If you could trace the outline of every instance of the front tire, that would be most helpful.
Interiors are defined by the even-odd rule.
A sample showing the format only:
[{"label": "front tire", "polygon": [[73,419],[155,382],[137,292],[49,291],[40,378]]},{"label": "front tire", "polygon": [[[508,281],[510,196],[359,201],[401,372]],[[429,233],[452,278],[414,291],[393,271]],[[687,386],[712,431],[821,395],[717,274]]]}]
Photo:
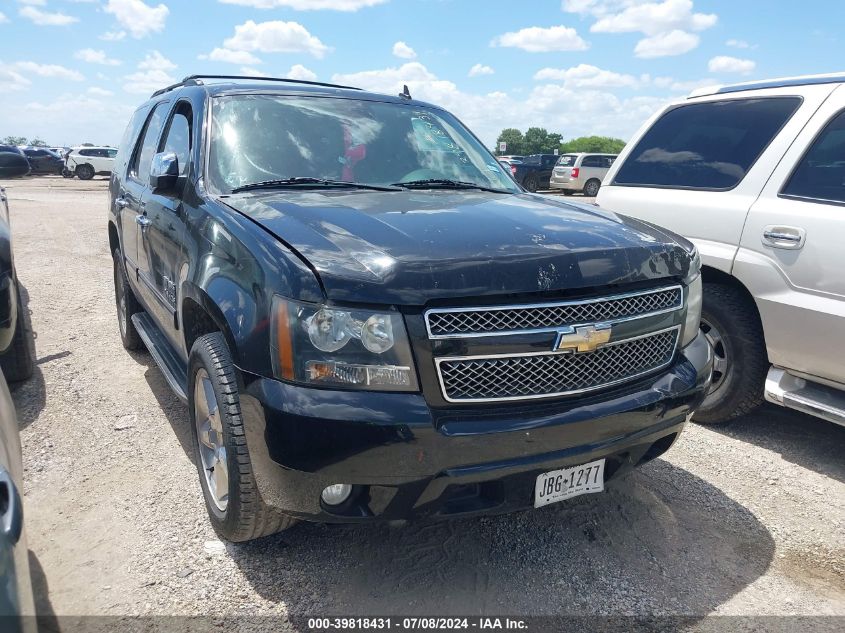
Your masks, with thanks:
[{"label": "front tire", "polygon": [[209,518],[216,533],[226,540],[240,542],[254,539],[282,531],[294,524],[295,520],[265,505],[256,486],[244,430],[235,371],[223,334],[216,332],[199,337],[192,346],[189,359],[189,377],[188,394],[196,464]]},{"label": "front tire", "polygon": [[120,249],[115,249],[113,256],[113,274],[118,322],[121,339],[124,348],[131,351],[142,349],[144,345],[131,319],[133,315],[142,311],[143,309],[137,300],[130,286],[126,275],[125,268]]},{"label": "front tire", "polygon": [[753,300],[738,288],[724,284],[704,283],[701,328],[714,350],[714,367],[713,378],[707,396],[692,418],[695,422],[708,425],[723,425],[751,412],[763,402],[765,378],[769,367],[765,347],[763,330]]},{"label": "front tire", "polygon": [[94,168],[88,164],[79,165],[76,169],[76,174],[80,180],[89,180],[93,178],[95,174]]},{"label": "front tire", "polygon": [[10,347],[0,359],[0,367],[7,382],[20,382],[28,379],[33,375],[35,354],[34,347],[34,341],[28,309],[23,304],[19,288],[17,288],[17,315],[14,336]]}]

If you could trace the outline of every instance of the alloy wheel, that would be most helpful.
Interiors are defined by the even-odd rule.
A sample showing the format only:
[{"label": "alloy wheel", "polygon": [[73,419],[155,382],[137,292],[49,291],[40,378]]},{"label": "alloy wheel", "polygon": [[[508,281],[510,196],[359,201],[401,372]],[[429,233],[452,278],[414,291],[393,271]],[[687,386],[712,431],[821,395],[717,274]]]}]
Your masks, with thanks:
[{"label": "alloy wheel", "polygon": [[705,337],[712,347],[714,354],[713,372],[710,386],[708,390],[708,394],[715,392],[724,382],[727,376],[730,364],[730,360],[726,344],[722,335],[718,328],[704,318],[701,318],[700,328]]},{"label": "alloy wheel", "polygon": [[228,504],[229,476],[225,443],[221,416],[211,381],[206,370],[201,367],[196,374],[194,394],[194,410],[199,452],[208,492],[212,501],[219,511],[225,512]]}]

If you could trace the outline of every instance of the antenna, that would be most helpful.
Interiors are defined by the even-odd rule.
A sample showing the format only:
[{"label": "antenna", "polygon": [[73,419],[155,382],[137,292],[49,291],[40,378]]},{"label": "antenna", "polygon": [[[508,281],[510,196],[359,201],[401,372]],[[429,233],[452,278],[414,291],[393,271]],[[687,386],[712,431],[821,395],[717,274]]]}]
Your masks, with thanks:
[{"label": "antenna", "polygon": [[412,98],[408,86],[405,84],[403,87],[403,92],[399,94],[400,97],[405,99],[407,100],[411,100]]}]

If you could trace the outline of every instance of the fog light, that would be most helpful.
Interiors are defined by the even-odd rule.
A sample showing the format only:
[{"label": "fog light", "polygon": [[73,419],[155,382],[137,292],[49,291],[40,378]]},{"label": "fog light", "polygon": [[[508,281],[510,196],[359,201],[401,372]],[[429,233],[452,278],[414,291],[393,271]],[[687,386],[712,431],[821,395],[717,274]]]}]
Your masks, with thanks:
[{"label": "fog light", "polygon": [[348,484],[334,484],[326,487],[321,493],[321,497],[324,502],[329,505],[337,505],[341,504],[348,499],[352,491],[352,486]]}]

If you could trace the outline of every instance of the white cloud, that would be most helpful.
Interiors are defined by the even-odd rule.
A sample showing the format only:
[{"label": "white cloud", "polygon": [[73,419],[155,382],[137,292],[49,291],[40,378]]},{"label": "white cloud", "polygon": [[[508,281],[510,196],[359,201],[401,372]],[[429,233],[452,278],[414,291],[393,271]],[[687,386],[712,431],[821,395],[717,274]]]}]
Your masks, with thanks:
[{"label": "white cloud", "polygon": [[120,25],[130,33],[133,38],[139,39],[164,29],[169,10],[166,5],[160,4],[154,7],[148,5],[141,0],[108,0],[105,11],[113,15]]},{"label": "white cloud", "polygon": [[123,40],[126,36],[126,32],[121,30],[119,31],[109,31],[105,32],[99,36],[99,39],[105,41],[119,41]]},{"label": "white cloud", "polygon": [[104,97],[108,97],[113,95],[113,92],[99,87],[94,86],[87,89],[87,93],[92,95]]},{"label": "white cloud", "polygon": [[587,64],[580,64],[573,67],[564,69],[544,68],[534,74],[534,80],[560,81],[568,88],[619,88],[623,87],[636,88],[643,82],[632,75],[618,73]]},{"label": "white cloud", "polygon": [[478,63],[471,67],[468,73],[468,77],[473,77],[487,75],[491,75],[495,73],[495,70],[490,66]]},{"label": "white cloud", "polygon": [[49,78],[62,79],[73,81],[84,81],[84,76],[79,72],[60,65],[48,64],[41,64],[29,61],[21,61],[14,64],[15,69],[31,74]]},{"label": "white cloud", "polygon": [[21,4],[38,6],[42,6],[46,5],[46,0],[16,0]]},{"label": "white cloud", "polygon": [[31,81],[18,72],[10,65],[0,63],[0,82],[5,90],[12,91],[18,91],[27,89],[31,85]]},{"label": "white cloud", "polygon": [[675,93],[688,93],[697,89],[712,86],[719,83],[711,78],[706,78],[694,80],[678,80],[671,77],[655,77],[652,81],[653,85],[662,88],[666,88]]},{"label": "white cloud", "polygon": [[743,49],[755,49],[758,47],[756,45],[752,45],[748,42],[744,40],[738,39],[730,39],[725,42],[726,46],[734,48]]},{"label": "white cloud", "polygon": [[74,58],[90,63],[111,66],[116,66],[122,64],[119,60],[108,58],[105,52],[101,50],[97,50],[89,48],[79,50],[74,53]]},{"label": "white cloud", "polygon": [[728,56],[717,56],[710,59],[708,63],[708,70],[713,73],[733,73],[748,74],[754,71],[756,64],[753,60],[744,59]]},{"label": "white cloud", "polygon": [[157,50],[153,50],[146,55],[138,64],[138,69],[143,70],[156,70],[171,71],[176,69],[177,65],[165,57]]},{"label": "white cloud", "polygon": [[168,73],[175,70],[177,66],[155,49],[148,54],[137,65],[138,72],[129,74],[124,77],[125,82],[123,87],[126,92],[140,94],[150,94],[159,89],[175,83],[176,79]]},{"label": "white cloud", "polygon": [[254,68],[248,67],[241,67],[240,70],[241,74],[245,76],[264,77],[268,77],[268,74],[260,70]]},{"label": "white cloud", "polygon": [[554,26],[549,28],[535,27],[528,27],[515,32],[508,32],[495,38],[491,43],[492,46],[519,48],[528,52],[573,51],[587,50],[588,45],[577,33],[574,28],[563,26]]},{"label": "white cloud", "polygon": [[1,11],[0,14],[0,24],[9,22],[9,20]]},{"label": "white cloud", "polygon": [[38,26],[65,26],[79,21],[78,18],[58,12],[53,13],[43,11],[32,6],[25,6],[19,10],[19,15],[28,19]]},{"label": "white cloud", "polygon": [[301,11],[312,10],[331,10],[353,12],[363,8],[385,3],[390,0],[219,0],[225,4],[233,4],[261,9],[288,8]]},{"label": "white cloud", "polygon": [[407,59],[415,59],[417,55],[413,48],[412,48],[403,41],[397,41],[393,46],[392,50],[392,54],[398,58]]},{"label": "white cloud", "polygon": [[607,15],[598,19],[590,28],[591,32],[617,33],[638,32],[653,36],[675,30],[684,30],[699,31],[707,29],[715,25],[718,19],[716,14],[693,13],[693,0],[665,0],[661,2],[652,2],[632,4],[618,13]]},{"label": "white cloud", "polygon": [[286,78],[309,81],[314,81],[318,78],[314,72],[300,64],[294,64],[285,75]]},{"label": "white cloud", "polygon": [[522,129],[537,125],[565,133],[567,137],[585,134],[598,134],[615,136],[626,139],[650,116],[669,100],[663,97],[644,96],[622,99],[609,92],[584,88],[575,89],[555,84],[542,84],[519,98],[500,91],[483,94],[474,94],[462,91],[453,82],[440,79],[419,62],[410,62],[396,67],[345,74],[334,74],[332,81],[388,94],[398,94],[406,83],[413,97],[443,106],[458,116],[491,147],[503,127],[516,127]]},{"label": "white cloud", "polygon": [[236,51],[219,47],[214,49],[208,54],[199,55],[197,59],[236,64],[260,64],[261,60],[254,55],[246,51]]},{"label": "white cloud", "polygon": [[233,50],[290,53],[308,53],[318,58],[322,58],[331,49],[310,33],[307,29],[297,22],[271,21],[258,23],[249,20],[243,24],[236,26],[234,36],[224,41],[224,47]]},{"label": "white cloud", "polygon": [[669,32],[642,39],[636,44],[634,52],[637,57],[649,59],[651,58],[680,55],[690,51],[698,46],[700,39],[698,35],[679,30],[675,30]]}]

